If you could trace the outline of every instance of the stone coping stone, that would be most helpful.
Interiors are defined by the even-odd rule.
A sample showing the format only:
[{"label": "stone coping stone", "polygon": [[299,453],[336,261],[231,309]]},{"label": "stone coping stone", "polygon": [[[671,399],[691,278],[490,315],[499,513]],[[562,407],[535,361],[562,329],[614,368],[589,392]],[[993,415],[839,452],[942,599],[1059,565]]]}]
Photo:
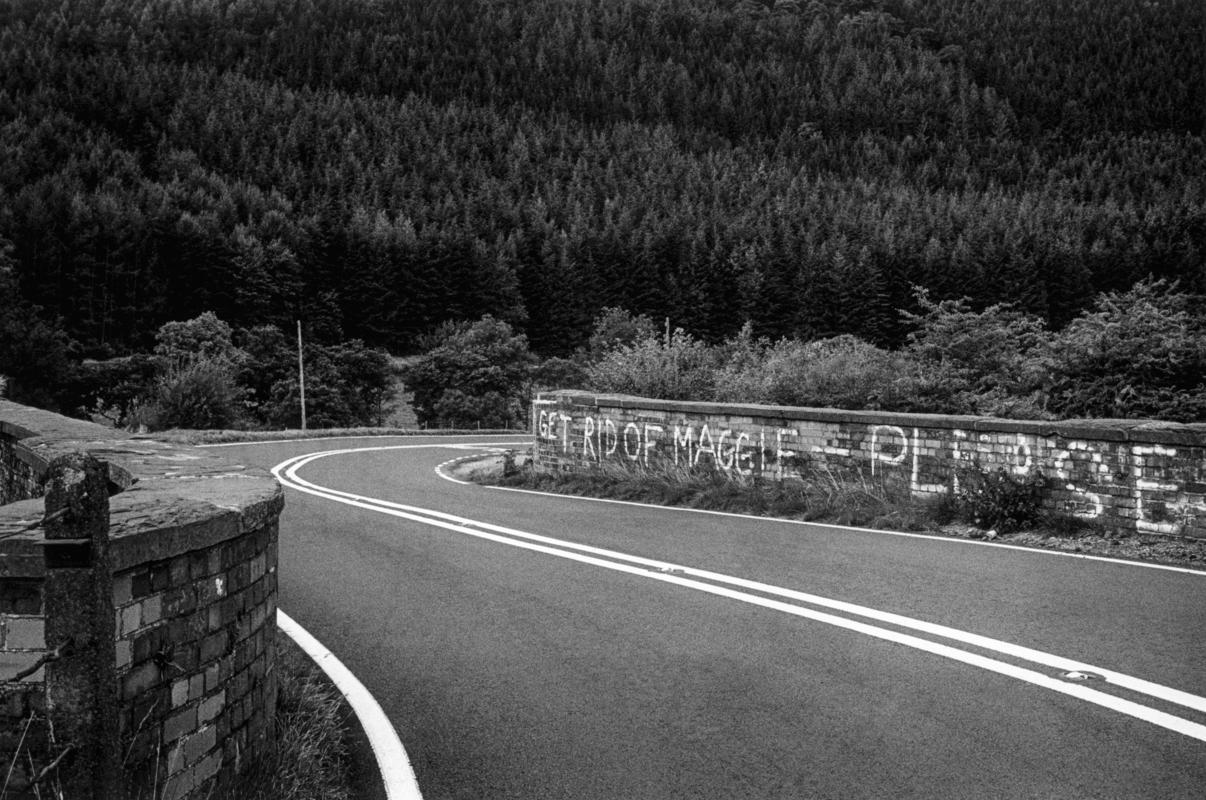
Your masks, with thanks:
[{"label": "stone coping stone", "polygon": [[[207,450],[180,444],[170,444],[0,400],[0,434],[16,440],[16,454],[38,471],[44,471],[55,457],[83,449],[106,465],[111,485],[110,512],[111,555],[114,571],[204,548],[262,527],[276,519],[283,507],[283,492],[274,477],[266,470],[233,463]],[[35,530],[0,540],[0,552],[22,573],[33,568],[23,566],[27,556],[41,558],[41,531]],[[43,501],[36,498],[0,506],[0,537],[42,517]]]},{"label": "stone coping stone", "polygon": [[580,406],[718,416],[740,416],[761,418],[773,422],[806,421],[861,424],[1023,434],[1045,437],[1201,447],[1206,446],[1206,423],[1187,424],[1153,420],[1087,419],[1059,420],[1019,420],[977,416],[844,410],[840,409],[665,400],[614,394],[600,394],[579,390],[563,390],[539,393],[538,398],[545,405],[564,403]]}]

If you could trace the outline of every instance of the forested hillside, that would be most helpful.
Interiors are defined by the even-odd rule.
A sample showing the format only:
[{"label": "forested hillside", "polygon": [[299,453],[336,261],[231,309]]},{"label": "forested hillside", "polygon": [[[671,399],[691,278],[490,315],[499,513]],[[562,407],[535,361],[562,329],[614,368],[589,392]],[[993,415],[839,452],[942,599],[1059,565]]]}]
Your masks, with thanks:
[{"label": "forested hillside", "polygon": [[544,356],[584,346],[599,309],[618,306],[718,342],[751,323],[754,336],[809,339],[847,333],[891,347],[908,332],[897,309],[916,309],[915,284],[935,298],[969,297],[974,307],[1009,301],[1059,327],[1091,305],[1097,292],[1125,290],[1147,276],[1177,280],[1186,293],[1206,291],[1206,35],[1201,0],[777,0],[268,0],[0,0],[0,280],[12,332],[22,325],[65,343],[73,357],[106,357],[150,349],[159,325],[210,311],[236,327],[304,322],[318,341],[357,339],[404,354],[441,321],[492,315],[511,324]]}]

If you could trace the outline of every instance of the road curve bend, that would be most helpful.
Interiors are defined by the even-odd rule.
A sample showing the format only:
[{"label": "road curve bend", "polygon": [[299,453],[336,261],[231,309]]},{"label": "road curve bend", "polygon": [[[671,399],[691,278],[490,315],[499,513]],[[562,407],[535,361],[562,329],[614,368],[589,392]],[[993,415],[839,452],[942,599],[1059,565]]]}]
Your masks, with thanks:
[{"label": "road curve bend", "polygon": [[558,798],[1199,797],[1206,772],[1206,574],[1085,560],[929,538],[504,491],[440,480],[436,467],[465,452],[521,443],[523,439],[433,437],[277,443],[231,447],[231,456],[275,470],[289,491],[280,544],[280,605],[331,649],[375,696],[401,735],[425,798]]}]

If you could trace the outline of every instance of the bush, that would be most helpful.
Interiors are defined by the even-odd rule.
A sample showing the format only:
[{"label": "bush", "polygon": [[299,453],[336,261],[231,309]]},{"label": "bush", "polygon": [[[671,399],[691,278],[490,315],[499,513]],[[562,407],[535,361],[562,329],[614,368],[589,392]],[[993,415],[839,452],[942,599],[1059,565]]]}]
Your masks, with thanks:
[{"label": "bush", "polygon": [[1055,336],[1049,394],[1052,409],[1062,416],[1160,419],[1189,422],[1206,419],[1206,315],[1201,314],[1202,300],[1176,290],[1176,285],[1151,280],[1140,282],[1126,292],[1100,295],[1093,310],[1081,314]]},{"label": "bush", "polygon": [[890,408],[896,406],[904,363],[899,357],[854,336],[844,335],[805,343],[785,339],[771,346],[737,347],[730,343],[731,356],[717,380],[716,399],[725,402],[751,402],[785,405],[863,409]]},{"label": "bush", "polygon": [[135,416],[150,429],[180,428],[193,429],[225,428],[234,427],[241,419],[241,390],[237,387],[231,365],[223,359],[194,359],[178,364],[174,364],[157,380],[148,404]]},{"label": "bush", "polygon": [[979,414],[1023,418],[1045,418],[1043,385],[1050,367],[1050,337],[1042,320],[1005,304],[992,305],[981,312],[971,311],[967,299],[932,302],[924,289],[918,289],[914,292],[922,313],[903,312],[905,319],[916,327],[909,335],[905,354],[917,365],[906,392],[912,409],[933,413]]},{"label": "bush", "polygon": [[590,389],[601,392],[627,394],[674,400],[701,400],[712,398],[716,377],[716,357],[708,346],[679,328],[666,340],[653,334],[628,345],[619,345],[609,350],[597,361],[586,368],[586,382]]},{"label": "bush", "polygon": [[1002,467],[986,472],[977,463],[960,468],[957,472],[958,484],[957,501],[965,516],[978,527],[1003,533],[1020,529],[1037,523],[1041,516],[1041,505],[1047,482],[1040,470],[1032,467],[1023,478],[1014,476]]}]

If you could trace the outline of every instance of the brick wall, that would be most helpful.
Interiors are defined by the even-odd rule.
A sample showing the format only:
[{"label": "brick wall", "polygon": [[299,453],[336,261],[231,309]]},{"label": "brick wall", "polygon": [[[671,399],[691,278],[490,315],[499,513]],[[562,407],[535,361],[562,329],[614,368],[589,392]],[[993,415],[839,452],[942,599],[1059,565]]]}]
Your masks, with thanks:
[{"label": "brick wall", "polygon": [[546,468],[581,471],[608,461],[647,465],[663,461],[685,465],[712,465],[734,476],[761,476],[773,479],[793,479],[804,469],[820,464],[858,470],[904,487],[914,495],[938,495],[954,491],[958,466],[975,463],[988,470],[1003,468],[1019,476],[1035,467],[1048,479],[1044,503],[1049,511],[1092,521],[1110,531],[1206,539],[1206,425],[1108,420],[1041,422],[944,415],[907,414],[665,401],[567,391],[541,394],[533,407],[536,463]]},{"label": "brick wall", "polygon": [[116,640],[115,663],[120,689],[120,728],[131,786],[148,785],[159,768],[162,799],[186,797],[219,776],[224,764],[233,766],[271,735],[271,710],[275,705],[276,682],[271,666],[275,637],[276,555],[277,525],[273,522],[247,535],[167,559],[142,563],[116,574],[113,583]]},{"label": "brick wall", "polygon": [[[105,585],[111,580],[111,598],[102,602],[112,619],[111,646],[103,649],[115,675],[111,690],[117,709],[122,790],[126,797],[200,798],[229,796],[239,774],[272,746],[276,685],[274,665],[278,520],[283,501],[278,484],[265,472],[227,463],[211,451],[168,445],[0,401],[0,485],[12,487],[0,508],[0,680],[35,662],[47,649],[46,569],[41,530],[22,530],[43,516],[41,496],[47,467],[56,454],[84,450],[105,462],[110,493]],[[7,798],[35,796],[27,786],[33,768],[47,765],[66,743],[48,741],[45,718],[71,711],[70,697],[53,697],[54,673],[64,661],[47,663],[19,684],[0,684],[0,771],[6,773],[20,744],[20,750]]]}]

